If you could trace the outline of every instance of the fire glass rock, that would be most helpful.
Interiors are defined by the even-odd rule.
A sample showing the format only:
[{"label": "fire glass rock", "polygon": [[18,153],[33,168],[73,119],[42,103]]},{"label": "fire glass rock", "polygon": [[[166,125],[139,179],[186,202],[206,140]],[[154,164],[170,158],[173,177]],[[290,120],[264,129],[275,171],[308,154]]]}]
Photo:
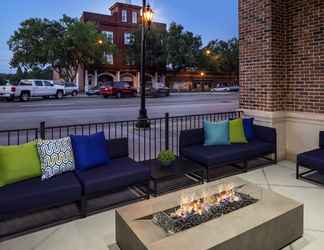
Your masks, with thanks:
[{"label": "fire glass rock", "polygon": [[153,215],[152,221],[156,224],[163,228],[167,233],[172,234],[183,231],[206,222],[213,219],[220,217],[225,214],[227,214],[242,208],[248,206],[257,202],[258,200],[250,196],[250,195],[238,192],[233,192],[231,195],[237,199],[230,199],[226,198],[218,203],[213,204],[208,206],[205,210],[197,210],[197,206],[206,204],[202,204],[201,199],[191,202],[196,208],[196,210],[190,208],[186,208],[189,212],[184,215],[178,215],[179,210],[181,210],[179,206],[163,211],[157,213]]}]

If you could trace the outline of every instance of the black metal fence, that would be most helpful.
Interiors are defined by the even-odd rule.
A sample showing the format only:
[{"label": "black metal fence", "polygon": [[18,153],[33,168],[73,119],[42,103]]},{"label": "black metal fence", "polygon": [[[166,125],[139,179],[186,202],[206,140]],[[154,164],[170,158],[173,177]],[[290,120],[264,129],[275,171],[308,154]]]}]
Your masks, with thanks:
[{"label": "black metal fence", "polygon": [[150,124],[150,128],[146,129],[142,128],[137,128],[137,120],[121,121],[116,121],[97,123],[79,124],[47,127],[45,122],[42,122],[38,128],[0,131],[0,145],[12,145],[25,143],[39,138],[44,139],[53,139],[65,137],[71,135],[89,135],[98,132],[104,131],[105,135],[107,139],[128,138],[129,144],[130,157],[137,161],[142,161],[156,158],[161,150],[169,149],[178,154],[178,147],[180,131],[197,128],[202,128],[204,120],[217,121],[241,117],[241,112],[235,111],[236,112],[217,113],[177,116],[171,117],[167,112],[164,117],[149,119]]}]

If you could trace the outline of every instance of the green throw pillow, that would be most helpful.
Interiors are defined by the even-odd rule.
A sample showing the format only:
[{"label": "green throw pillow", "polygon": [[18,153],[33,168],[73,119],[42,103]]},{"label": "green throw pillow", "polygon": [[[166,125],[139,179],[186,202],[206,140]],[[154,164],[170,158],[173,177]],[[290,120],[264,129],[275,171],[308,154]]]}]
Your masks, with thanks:
[{"label": "green throw pillow", "polygon": [[0,187],[13,183],[36,177],[41,175],[41,168],[40,161],[38,155],[37,149],[36,142],[31,142],[31,143],[15,146],[0,146]]},{"label": "green throw pillow", "polygon": [[229,131],[230,143],[234,143],[232,144],[239,143],[248,143],[247,139],[246,138],[244,130],[243,121],[242,119],[234,119],[236,120],[231,120],[229,123]]}]

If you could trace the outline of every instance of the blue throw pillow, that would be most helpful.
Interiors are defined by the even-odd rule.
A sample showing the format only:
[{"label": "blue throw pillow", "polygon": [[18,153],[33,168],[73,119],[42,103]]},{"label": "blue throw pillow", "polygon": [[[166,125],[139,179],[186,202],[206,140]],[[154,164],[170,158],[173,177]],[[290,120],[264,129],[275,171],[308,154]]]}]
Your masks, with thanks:
[{"label": "blue throw pillow", "polygon": [[212,122],[205,120],[203,125],[204,127],[204,134],[205,140],[204,144],[205,146],[218,145],[225,145],[229,144],[229,123],[228,121],[216,122]]},{"label": "blue throw pillow", "polygon": [[109,155],[107,149],[107,144],[105,138],[104,132],[103,132],[88,136],[71,136],[71,140],[74,153],[75,163],[77,171],[83,171],[92,168],[109,164],[110,160]]},{"label": "blue throw pillow", "polygon": [[244,118],[243,121],[243,125],[246,139],[249,141],[254,139],[254,127],[253,122],[254,124],[254,118]]}]

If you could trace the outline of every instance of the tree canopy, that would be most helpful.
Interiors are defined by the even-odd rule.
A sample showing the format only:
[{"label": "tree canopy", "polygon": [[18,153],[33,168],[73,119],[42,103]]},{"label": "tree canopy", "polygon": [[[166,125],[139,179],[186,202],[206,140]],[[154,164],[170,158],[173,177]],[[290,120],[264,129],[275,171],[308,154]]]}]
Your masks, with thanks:
[{"label": "tree canopy", "polygon": [[[202,45],[202,40],[200,36],[195,35],[191,32],[185,31],[183,26],[173,22],[170,25],[168,30],[164,31],[153,29],[147,33],[146,48],[146,65],[152,68],[156,67],[161,68],[167,65],[170,70],[177,71],[184,69],[187,70],[202,70],[217,73],[238,73],[238,59],[239,55],[238,42],[236,38],[230,39],[229,41],[217,40],[210,41],[205,48]],[[140,30],[133,34],[133,36],[127,50],[127,54],[128,60],[134,64],[139,65],[140,63],[140,53],[141,35]],[[207,55],[206,51],[210,51]]]},{"label": "tree canopy", "polygon": [[[203,52],[200,61],[200,65],[203,70],[220,73],[234,73],[238,74],[239,68],[239,46],[238,39],[234,38],[227,41],[219,40],[214,40],[209,42],[207,46],[203,48],[204,54]],[[209,53],[207,54],[207,50]]]},{"label": "tree canopy", "polygon": [[8,42],[9,48],[14,53],[10,63],[12,67],[16,68],[21,67],[28,71],[37,68],[43,69],[50,66],[56,71],[66,80],[71,81],[75,79],[79,65],[87,66],[92,64],[103,63],[105,59],[105,54],[114,52],[114,47],[110,42],[106,36],[97,31],[95,24],[91,23],[83,23],[78,20],[64,15],[59,21],[45,19],[33,18],[23,21],[17,31],[15,31]]},{"label": "tree canopy", "polygon": [[200,36],[195,35],[191,32],[187,31],[184,31],[184,27],[173,22],[171,23],[168,31],[167,46],[167,56],[168,66],[173,70],[177,71],[183,69],[191,69],[199,67],[199,58],[201,54],[201,50],[200,49],[202,45],[202,40]]},{"label": "tree canopy", "polygon": [[[166,46],[167,38],[167,32],[162,30],[158,30],[152,29],[150,32],[146,33],[146,64],[148,67],[158,69],[158,70],[165,69],[167,62],[167,50]],[[127,47],[127,58],[128,64],[132,64],[139,65],[141,56],[141,29],[132,34],[131,38],[130,43]]]}]

